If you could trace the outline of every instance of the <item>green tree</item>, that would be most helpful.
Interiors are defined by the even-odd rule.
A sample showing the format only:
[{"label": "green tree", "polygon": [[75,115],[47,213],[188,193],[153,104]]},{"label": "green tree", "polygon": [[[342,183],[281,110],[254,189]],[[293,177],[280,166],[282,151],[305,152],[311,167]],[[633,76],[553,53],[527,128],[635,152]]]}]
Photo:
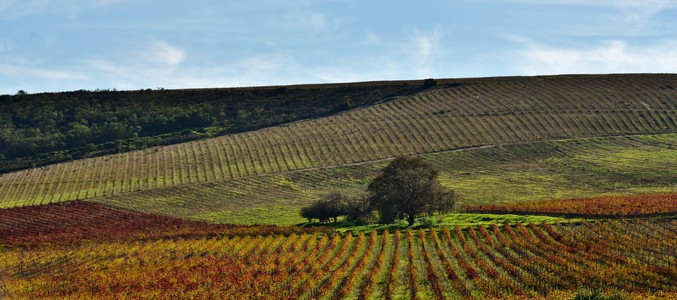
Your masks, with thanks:
[{"label": "green tree", "polygon": [[429,88],[437,85],[437,81],[436,80],[432,78],[428,78],[423,81],[424,88]]},{"label": "green tree", "polygon": [[337,192],[332,192],[322,199],[313,203],[309,206],[302,208],[301,212],[301,216],[308,219],[309,222],[312,222],[312,219],[317,219],[321,222],[328,222],[331,218],[335,222],[337,222],[338,217],[346,214],[346,205],[349,197]]},{"label": "green tree", "polygon": [[371,205],[369,197],[366,195],[360,195],[358,196],[349,198],[346,203],[345,208],[346,219],[351,221],[357,225],[362,225],[367,224],[373,221],[374,215],[374,210]]},{"label": "green tree", "polygon": [[383,174],[374,179],[368,188],[369,197],[371,206],[379,213],[380,223],[391,223],[398,219],[404,218],[411,227],[417,217],[423,215],[430,215],[436,213],[443,213],[451,211],[455,203],[454,191],[441,186],[438,180],[438,172],[428,163],[419,158],[398,157],[383,169]]}]

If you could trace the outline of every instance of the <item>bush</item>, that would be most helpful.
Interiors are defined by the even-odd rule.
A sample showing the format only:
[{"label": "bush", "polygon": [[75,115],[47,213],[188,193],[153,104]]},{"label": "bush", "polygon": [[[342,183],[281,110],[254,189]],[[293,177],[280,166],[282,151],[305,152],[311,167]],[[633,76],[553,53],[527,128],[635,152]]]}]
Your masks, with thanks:
[{"label": "bush", "polygon": [[432,78],[428,78],[423,81],[423,84],[424,88],[429,88],[437,85],[437,81],[436,80]]}]

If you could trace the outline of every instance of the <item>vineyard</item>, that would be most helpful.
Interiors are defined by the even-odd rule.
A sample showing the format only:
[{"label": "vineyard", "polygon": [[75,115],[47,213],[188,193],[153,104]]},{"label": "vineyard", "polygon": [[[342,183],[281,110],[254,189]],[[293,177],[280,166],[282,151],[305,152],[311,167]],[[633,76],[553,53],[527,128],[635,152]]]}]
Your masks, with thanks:
[{"label": "vineyard", "polygon": [[558,199],[536,202],[514,204],[470,206],[466,210],[470,212],[513,213],[546,214],[553,215],[597,217],[612,216],[625,216],[662,215],[677,214],[677,194],[638,194],[640,195],[618,196],[604,196],[589,198],[563,199]]},{"label": "vineyard", "polygon": [[80,242],[84,240],[98,242],[114,240],[125,241],[139,239],[178,238],[184,236],[239,235],[277,234],[328,232],[322,228],[283,227],[271,225],[251,226],[223,225],[214,225],[206,223],[112,208],[93,203],[77,201],[72,202],[5,209],[0,210],[0,246],[4,243],[8,245],[28,247],[35,247],[43,245],[67,245]]},{"label": "vineyard", "polygon": [[548,77],[469,79],[461,83],[443,84],[431,90],[330,116],[214,138],[120,154],[79,160],[0,175],[0,207],[4,208],[102,197],[133,192],[240,179],[254,176],[371,162],[400,155],[418,155],[474,147],[559,139],[676,132],[677,128],[677,104],[676,75],[614,75],[610,76],[564,76]]},{"label": "vineyard", "polygon": [[397,298],[426,299],[556,298],[571,297],[580,289],[586,288],[609,292],[619,292],[632,298],[677,297],[677,223],[673,220],[636,220],[584,221],[580,223],[499,225],[385,232],[333,234],[296,232],[283,234],[186,236],[134,240],[73,243],[69,246],[47,245],[26,249],[12,248],[0,252],[5,286],[0,292],[13,298],[178,298],[281,299],[318,298],[327,299],[393,299]]},{"label": "vineyard", "polygon": [[[332,115],[206,139],[124,153],[69,161],[0,175],[0,299],[178,299],[572,299],[583,289],[631,299],[677,298],[677,75],[640,75],[560,76],[439,80],[434,86],[405,86],[403,82],[378,83],[386,90],[419,91],[386,98],[362,95],[364,105]],[[332,223],[333,228],[309,224],[283,227],[304,222],[299,209],[335,190],[349,196],[359,196],[394,156],[419,156],[438,170],[441,184],[454,190],[460,211],[423,218],[410,228],[394,224]],[[340,85],[330,89],[332,99],[343,99]],[[304,93],[303,97],[323,104],[316,96]]]},{"label": "vineyard", "polygon": [[[677,135],[673,134],[637,136],[534,143],[423,155],[422,157],[440,170],[443,183],[455,190],[459,198],[459,206],[542,201],[548,199],[586,197],[612,192],[625,194],[677,192],[677,156],[672,148],[677,142]],[[297,214],[301,207],[323,196],[328,191],[340,191],[347,194],[359,194],[388,162],[384,161],[348,166],[295,171],[159,189],[140,191],[91,199],[98,203],[138,211],[206,221],[213,223],[260,224],[297,224],[305,220]]]}]

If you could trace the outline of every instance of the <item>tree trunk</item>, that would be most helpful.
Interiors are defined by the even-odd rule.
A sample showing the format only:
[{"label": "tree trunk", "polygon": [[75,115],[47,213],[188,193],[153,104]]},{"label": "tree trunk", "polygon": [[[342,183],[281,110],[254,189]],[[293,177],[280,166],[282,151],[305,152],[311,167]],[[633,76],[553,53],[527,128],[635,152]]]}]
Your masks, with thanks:
[{"label": "tree trunk", "polygon": [[414,224],[415,220],[415,216],[413,215],[409,215],[407,218],[408,226],[412,226]]}]

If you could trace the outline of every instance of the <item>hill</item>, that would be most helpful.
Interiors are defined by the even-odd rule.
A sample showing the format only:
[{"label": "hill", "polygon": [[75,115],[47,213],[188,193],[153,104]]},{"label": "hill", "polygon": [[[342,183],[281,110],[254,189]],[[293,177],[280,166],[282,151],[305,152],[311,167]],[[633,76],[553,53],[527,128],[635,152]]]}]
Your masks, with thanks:
[{"label": "hill", "polygon": [[[394,83],[378,83],[385,87],[411,84],[417,91],[326,114],[311,114],[292,122],[195,141],[71,161],[0,175],[0,299],[123,298],[198,298],[243,299],[249,298],[396,299],[546,299],[599,298],[613,295],[629,299],[676,298],[677,288],[675,197],[677,190],[677,75],[640,74],[634,75],[564,76],[462,79]],[[453,213],[426,219],[404,229],[397,224],[354,226],[345,221],[326,226],[284,226],[251,224],[294,224],[303,221],[298,214],[300,208],[332,191],[358,196],[388,162],[398,155],[419,156],[440,170],[440,182],[456,191],[459,205],[479,213]],[[316,87],[325,91],[337,85]],[[484,214],[488,211],[513,214]]]},{"label": "hill", "polygon": [[0,173],[79,158],[124,152],[226,134],[247,131],[303,119],[314,118],[416,92],[428,88],[422,81],[400,81],[396,82],[371,82],[336,84],[178,90],[152,89],[133,91],[100,90],[92,91],[83,90],[71,92],[30,94],[21,92],[16,95],[0,95]]},{"label": "hill", "polygon": [[[294,181],[285,182],[284,177],[325,176],[328,187],[345,185],[333,177],[346,176],[348,181],[355,180],[352,168],[359,174],[368,174],[376,170],[380,161],[400,155],[423,155],[475,148],[480,153],[497,145],[525,145],[522,151],[530,152],[544,141],[677,132],[677,75],[630,75],[565,76],[439,80],[436,87],[381,103],[349,110],[339,114],[213,138],[119,154],[80,160],[4,174],[0,179],[0,208],[84,199],[96,199],[100,202],[126,206],[107,197],[138,191],[173,194],[178,190],[204,190],[200,185],[220,186],[234,194],[243,195],[251,191],[267,193],[272,196],[263,201],[277,201],[275,190],[258,189],[256,182],[271,183],[268,187],[293,187]],[[658,149],[661,157],[668,157],[667,164],[655,163],[662,169],[674,164],[674,155],[670,155],[675,135],[659,135],[654,138],[639,138],[608,145],[626,154],[639,144]],[[168,206],[196,211],[186,216],[202,215],[199,219],[221,220],[218,215],[231,214],[231,210],[214,211],[199,200],[203,196],[198,192]],[[555,171],[559,168],[588,171],[594,176],[594,163],[585,163],[581,166],[571,165],[576,159],[556,158],[547,162]],[[655,174],[656,186],[674,188],[674,182]],[[437,164],[439,168],[453,170],[455,162],[442,159]],[[297,210],[277,205],[270,205],[286,212]],[[150,196],[162,203],[165,196]],[[519,157],[519,147],[515,146],[513,155]],[[625,180],[614,175],[611,182]],[[140,204],[143,211],[152,205]],[[364,175],[360,180],[364,182],[370,176]],[[594,152],[597,141],[590,144]],[[222,202],[229,202],[226,193]],[[584,180],[568,178],[571,182]],[[217,216],[203,216],[210,213]]]},{"label": "hill", "polygon": [[[606,194],[623,194],[669,192],[677,192],[677,156],[674,149],[677,144],[677,134],[662,134],[550,141],[475,148],[421,155],[421,157],[439,169],[442,183],[454,189],[458,197],[458,207],[469,205],[528,202],[559,198],[583,197]],[[353,195],[361,194],[369,183],[388,162],[378,161],[352,165],[301,170],[245,177],[229,180],[193,184],[161,189],[146,190],[96,198],[90,200],[106,205],[147,212],[218,223],[250,224],[255,223],[280,224],[296,224],[305,221],[298,214],[300,208],[332,191]]]}]

